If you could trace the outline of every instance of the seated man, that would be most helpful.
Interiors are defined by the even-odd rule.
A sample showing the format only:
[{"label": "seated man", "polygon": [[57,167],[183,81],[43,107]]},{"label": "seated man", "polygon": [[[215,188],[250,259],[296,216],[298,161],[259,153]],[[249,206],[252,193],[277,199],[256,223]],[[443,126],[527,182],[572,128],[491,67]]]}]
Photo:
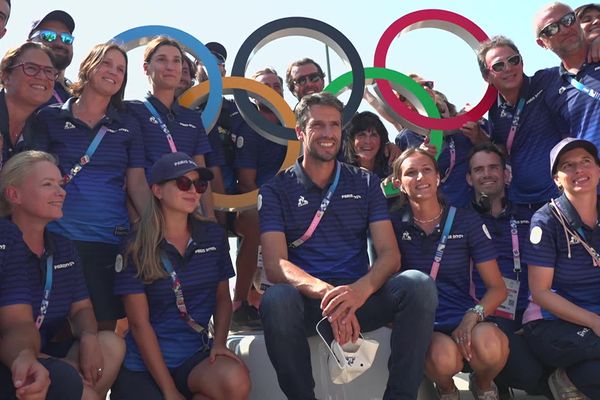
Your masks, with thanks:
[{"label": "seated man", "polygon": [[[275,284],[266,291],[260,307],[267,351],[283,391],[289,399],[315,399],[307,335],[315,335],[315,324],[325,316],[328,320],[334,339],[341,344],[356,340],[361,331],[370,331],[392,322],[391,355],[388,366],[390,373],[384,399],[415,399],[422,378],[426,351],[432,334],[434,315],[437,304],[435,285],[427,275],[416,271],[407,271],[397,275],[400,263],[399,253],[378,178],[368,172],[336,160],[341,141],[341,119],[342,103],[330,94],[320,93],[305,96],[296,108],[297,136],[303,143],[303,156],[295,164],[262,186],[258,202],[264,265],[269,280]],[[367,253],[367,231],[369,231],[379,257],[370,268]]]}]

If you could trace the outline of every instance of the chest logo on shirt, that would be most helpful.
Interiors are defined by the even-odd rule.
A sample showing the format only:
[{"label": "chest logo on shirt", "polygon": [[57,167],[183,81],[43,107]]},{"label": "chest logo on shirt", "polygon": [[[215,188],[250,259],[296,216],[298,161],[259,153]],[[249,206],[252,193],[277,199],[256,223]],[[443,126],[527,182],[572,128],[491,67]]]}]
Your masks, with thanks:
[{"label": "chest logo on shirt", "polygon": [[244,137],[242,136],[237,136],[236,140],[235,138],[236,147],[240,149],[244,146]]},{"label": "chest logo on shirt", "polygon": [[563,86],[559,88],[558,93],[560,95],[561,95],[565,92],[567,88],[564,86]]},{"label": "chest logo on shirt", "polygon": [[218,249],[214,246],[210,246],[212,247],[202,248],[196,249],[194,252],[194,254],[202,254],[215,251]]},{"label": "chest logo on shirt", "polygon": [[196,129],[196,126],[194,124],[188,123],[179,122],[179,125],[183,127],[189,128]]},{"label": "chest logo on shirt", "polygon": [[309,204],[307,200],[302,196],[300,196],[298,200],[298,206],[296,207],[301,207]]},{"label": "chest logo on shirt", "polygon": [[401,240],[406,241],[411,241],[412,239],[412,237],[411,237],[409,232],[408,231],[404,231],[402,235],[402,236]]},{"label": "chest logo on shirt", "polygon": [[6,250],[6,244],[0,244],[0,250]]},{"label": "chest logo on shirt", "polygon": [[353,199],[357,200],[362,198],[362,196],[361,195],[349,194],[343,194],[341,197],[341,199]]},{"label": "chest logo on shirt", "polygon": [[153,124],[158,125],[158,121],[157,120],[154,116],[150,116],[149,119],[149,121]]},{"label": "chest logo on shirt", "polygon": [[529,104],[534,101],[543,93],[543,89],[540,90],[526,101],[526,105]]},{"label": "chest logo on shirt", "polygon": [[75,129],[75,125],[69,121],[66,121],[63,129],[67,130],[71,129]]},{"label": "chest logo on shirt", "polygon": [[59,264],[57,264],[53,266],[55,271],[58,270],[67,268],[71,267],[75,265],[75,263],[74,261],[70,261],[65,263]]},{"label": "chest logo on shirt", "polygon": [[452,235],[448,235],[448,239],[450,240],[455,239],[463,239],[464,237],[464,235],[462,234],[450,234]]},{"label": "chest logo on shirt", "polygon": [[107,132],[112,133],[116,133],[120,132],[125,133],[130,133],[129,129],[125,128],[120,128],[116,129],[107,129]]}]

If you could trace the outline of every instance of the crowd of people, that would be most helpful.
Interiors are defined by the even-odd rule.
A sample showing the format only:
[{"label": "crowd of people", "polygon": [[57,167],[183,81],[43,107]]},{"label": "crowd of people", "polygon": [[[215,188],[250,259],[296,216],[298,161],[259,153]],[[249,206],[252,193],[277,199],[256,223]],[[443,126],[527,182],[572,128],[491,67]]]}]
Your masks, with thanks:
[{"label": "crowd of people", "polygon": [[[73,83],[64,76],[73,56],[75,21],[66,11],[55,10],[35,21],[25,42],[9,50],[0,62],[0,399],[104,399],[110,389],[111,399],[247,399],[253,385],[245,363],[225,345],[230,330],[263,330],[267,352],[282,392],[290,399],[315,399],[308,337],[316,334],[315,326],[324,319],[322,336],[341,345],[356,341],[361,334],[384,326],[391,327],[389,375],[383,399],[415,399],[424,376],[433,382],[438,399],[460,399],[453,377],[461,371],[469,372],[469,389],[477,400],[511,399],[512,388],[553,399],[600,399],[600,210],[598,200],[600,177],[600,41],[600,4],[587,4],[574,10],[559,2],[545,5],[533,18],[537,43],[558,55],[558,65],[525,76],[523,56],[511,39],[496,35],[479,46],[477,60],[483,79],[499,91],[486,119],[466,123],[461,129],[444,133],[441,148],[436,148],[425,134],[408,129],[366,89],[363,96],[377,112],[358,112],[345,127],[342,122],[343,102],[323,91],[326,77],[319,63],[306,57],[290,63],[284,78],[268,66],[250,75],[283,97],[284,86],[297,98],[295,131],[303,151],[293,166],[279,172],[287,148],[259,134],[243,119],[234,101],[224,98],[217,124],[207,133],[200,118],[203,108],[185,108],[177,100],[188,88],[209,78],[201,62],[190,57],[176,40],[160,35],[147,43],[142,61],[151,89],[143,100],[123,100],[129,68],[127,53],[115,43],[96,44],[83,59]],[[259,190],[256,209],[225,212],[214,209],[212,193],[241,194]],[[428,79],[414,73],[409,76],[431,96],[444,119],[462,112]],[[225,77],[226,48],[216,41],[205,44]],[[12,7],[10,0],[0,0],[0,39],[4,35]],[[258,113],[273,124],[281,124],[276,111],[256,99]],[[228,238],[239,238],[235,268],[230,258]],[[381,118],[388,120],[398,132],[388,132]],[[235,276],[235,287],[232,299],[228,281]],[[398,93],[410,109],[418,108]]]}]

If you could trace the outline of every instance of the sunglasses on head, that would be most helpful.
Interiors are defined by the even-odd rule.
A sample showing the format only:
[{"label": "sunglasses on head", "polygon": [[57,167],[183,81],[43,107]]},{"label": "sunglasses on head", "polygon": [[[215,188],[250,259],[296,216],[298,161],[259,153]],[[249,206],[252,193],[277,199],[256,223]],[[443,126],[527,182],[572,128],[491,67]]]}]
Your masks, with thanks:
[{"label": "sunglasses on head", "polygon": [[54,68],[49,66],[43,66],[35,63],[29,62],[23,62],[10,67],[10,69],[15,69],[21,67],[24,74],[30,77],[34,77],[38,75],[41,70],[46,78],[53,81],[57,79],[58,75],[58,71]]},{"label": "sunglasses on head", "polygon": [[561,25],[566,28],[571,26],[576,22],[576,17],[574,12],[570,12],[562,17],[557,21],[554,22],[547,25],[539,31],[538,37],[545,36],[546,38],[550,38],[558,33],[560,30]]},{"label": "sunglasses on head", "polygon": [[501,72],[505,70],[508,66],[508,64],[515,66],[520,64],[522,60],[520,54],[516,54],[509,57],[504,61],[498,61],[492,64],[489,68],[491,71],[496,72]]},{"label": "sunglasses on head", "polygon": [[319,81],[324,77],[319,73],[317,72],[302,76],[297,79],[296,78],[293,82],[297,85],[302,86],[306,84],[307,82],[314,83],[315,83]]},{"label": "sunglasses on head", "polygon": [[198,179],[193,181],[189,178],[185,176],[180,176],[174,180],[176,185],[179,190],[186,192],[190,190],[192,184],[198,194],[204,193],[207,189],[208,185],[208,181]]},{"label": "sunglasses on head", "polygon": [[36,32],[32,36],[32,38],[39,36],[42,41],[50,43],[55,41],[59,37],[64,44],[68,45],[72,45],[74,41],[74,36],[67,32],[58,33],[54,31],[50,30],[41,30]]}]

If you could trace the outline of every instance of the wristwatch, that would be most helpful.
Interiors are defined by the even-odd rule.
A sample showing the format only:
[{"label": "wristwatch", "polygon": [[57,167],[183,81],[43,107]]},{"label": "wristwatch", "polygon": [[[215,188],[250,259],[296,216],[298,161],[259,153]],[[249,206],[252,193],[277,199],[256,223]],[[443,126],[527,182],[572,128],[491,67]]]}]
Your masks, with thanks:
[{"label": "wristwatch", "polygon": [[481,304],[478,304],[473,307],[467,310],[467,312],[472,312],[476,314],[478,318],[478,322],[480,322],[484,321],[485,317],[484,308]]}]

